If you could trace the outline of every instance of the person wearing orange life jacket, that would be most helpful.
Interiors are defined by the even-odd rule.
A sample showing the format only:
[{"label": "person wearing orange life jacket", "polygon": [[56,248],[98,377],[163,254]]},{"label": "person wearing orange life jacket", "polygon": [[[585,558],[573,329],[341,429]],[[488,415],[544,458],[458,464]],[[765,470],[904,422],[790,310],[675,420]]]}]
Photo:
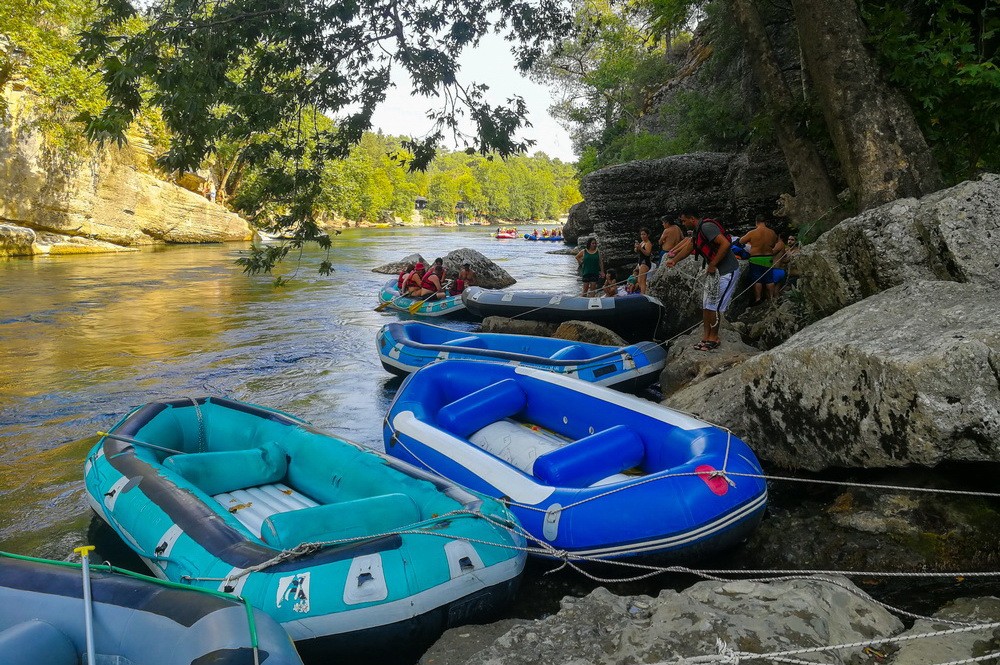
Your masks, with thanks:
[{"label": "person wearing orange life jacket", "polygon": [[436,259],[434,265],[422,277],[419,292],[416,293],[417,297],[425,297],[439,299],[446,297],[443,285],[445,272],[442,259]]},{"label": "person wearing orange life jacket", "polygon": [[421,289],[421,285],[425,274],[425,266],[421,261],[415,264],[413,271],[410,272],[404,285],[405,295],[414,296],[418,294]]},{"label": "person wearing orange life jacket", "polygon": [[414,264],[409,262],[399,274],[397,282],[397,290],[402,294],[404,291],[404,286],[414,269]]},{"label": "person wearing orange life jacket", "polygon": [[682,242],[667,254],[666,267],[672,267],[692,253],[702,257],[707,271],[703,297],[703,340],[693,348],[700,351],[713,351],[721,345],[719,334],[722,315],[726,310],[736,289],[739,265],[731,250],[731,240],[720,222],[714,219],[699,218],[696,211],[688,209],[681,212],[679,218],[685,228],[694,232],[691,242]]}]

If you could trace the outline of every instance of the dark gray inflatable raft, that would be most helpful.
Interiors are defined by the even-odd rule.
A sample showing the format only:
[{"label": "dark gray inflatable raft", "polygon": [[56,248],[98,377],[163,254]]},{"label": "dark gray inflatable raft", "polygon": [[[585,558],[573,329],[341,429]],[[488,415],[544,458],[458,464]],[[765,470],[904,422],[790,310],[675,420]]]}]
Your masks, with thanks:
[{"label": "dark gray inflatable raft", "polygon": [[[266,614],[253,609],[251,618],[246,605],[234,598],[127,573],[110,571],[109,567],[91,565],[91,581],[96,665],[303,665],[287,633]],[[0,554],[0,661],[5,665],[80,665],[86,662],[86,642],[82,577],[80,565]]]}]

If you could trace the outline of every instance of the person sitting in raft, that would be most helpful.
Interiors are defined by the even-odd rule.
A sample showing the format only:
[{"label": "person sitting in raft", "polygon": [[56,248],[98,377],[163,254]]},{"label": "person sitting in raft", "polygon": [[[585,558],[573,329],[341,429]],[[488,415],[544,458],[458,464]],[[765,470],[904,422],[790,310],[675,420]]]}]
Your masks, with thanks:
[{"label": "person sitting in raft", "polygon": [[605,274],[605,280],[603,286],[603,294],[608,297],[614,297],[618,295],[618,290],[619,288],[617,284],[616,273],[614,269],[608,269]]},{"label": "person sitting in raft", "polygon": [[475,285],[475,273],[473,272],[469,263],[463,263],[457,275],[451,290],[451,295],[460,295],[467,287]]},{"label": "person sitting in raft", "polygon": [[404,285],[406,284],[410,274],[414,269],[414,263],[407,263],[403,270],[399,274],[397,282],[397,289],[401,294],[404,293]]},{"label": "person sitting in raft", "polygon": [[638,266],[633,269],[632,274],[628,277],[626,281],[625,290],[627,294],[632,294],[638,292],[638,271],[639,273]]},{"label": "person sitting in raft", "polygon": [[[443,286],[444,280],[444,275],[443,260],[437,258],[431,269],[424,274],[420,285],[420,289],[416,296],[421,297],[439,299],[447,297]],[[437,263],[441,260],[441,264]]]},{"label": "person sitting in raft", "polygon": [[425,265],[421,262],[419,262],[414,265],[414,269],[409,275],[405,284],[405,295],[411,296],[415,296],[419,293],[425,272]]}]

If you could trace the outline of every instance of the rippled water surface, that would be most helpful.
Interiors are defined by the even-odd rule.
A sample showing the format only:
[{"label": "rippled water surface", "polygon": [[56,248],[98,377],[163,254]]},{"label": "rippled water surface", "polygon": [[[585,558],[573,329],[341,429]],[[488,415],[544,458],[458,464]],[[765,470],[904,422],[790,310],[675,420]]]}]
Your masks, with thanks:
[{"label": "rippled water surface", "polygon": [[82,478],[83,459],[99,431],[110,427],[132,407],[160,398],[217,394],[282,409],[367,446],[381,446],[381,420],[399,382],[381,368],[375,349],[376,331],[397,315],[375,312],[377,290],[388,277],[370,271],[374,267],[419,251],[429,260],[461,247],[471,247],[493,259],[518,280],[518,287],[559,291],[575,289],[575,262],[572,256],[546,254],[562,244],[491,239],[488,228],[348,230],[334,239],[334,275],[324,278],[315,271],[322,254],[316,247],[286,261],[277,272],[292,279],[277,288],[272,277],[246,277],[234,262],[247,247],[239,244],[170,247],[118,254],[20,259],[0,262],[0,549],[61,559],[88,538],[91,515],[85,499]]}]

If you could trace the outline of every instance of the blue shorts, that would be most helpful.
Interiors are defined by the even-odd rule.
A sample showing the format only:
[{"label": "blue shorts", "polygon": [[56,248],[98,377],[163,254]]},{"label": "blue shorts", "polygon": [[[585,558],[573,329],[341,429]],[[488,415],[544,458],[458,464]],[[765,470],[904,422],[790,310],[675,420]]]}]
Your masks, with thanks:
[{"label": "blue shorts", "polygon": [[767,284],[771,284],[777,282],[774,278],[774,271],[772,267],[755,264],[751,262],[748,267],[748,274],[752,283]]}]

